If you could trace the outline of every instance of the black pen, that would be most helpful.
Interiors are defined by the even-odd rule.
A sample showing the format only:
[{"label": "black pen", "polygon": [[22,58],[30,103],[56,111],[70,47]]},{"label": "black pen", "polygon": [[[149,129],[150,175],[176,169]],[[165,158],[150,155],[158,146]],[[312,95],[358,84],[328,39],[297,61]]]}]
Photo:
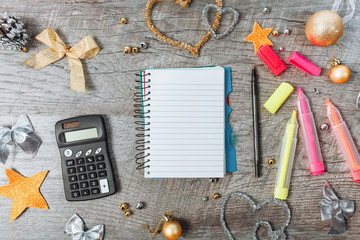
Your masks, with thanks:
[{"label": "black pen", "polygon": [[257,86],[255,72],[255,66],[253,66],[252,69],[252,77],[251,81],[252,95],[252,103],[253,123],[253,132],[254,156],[255,176],[257,178],[261,177],[260,176],[259,161],[260,163],[259,144],[259,139],[258,118],[258,103],[257,90]]}]

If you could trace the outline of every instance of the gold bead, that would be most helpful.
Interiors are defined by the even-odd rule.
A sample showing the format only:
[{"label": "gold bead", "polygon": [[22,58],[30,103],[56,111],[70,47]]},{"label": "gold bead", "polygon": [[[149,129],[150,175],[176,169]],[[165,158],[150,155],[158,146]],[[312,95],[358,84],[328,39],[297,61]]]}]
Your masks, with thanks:
[{"label": "gold bead", "polygon": [[212,196],[212,197],[214,200],[218,200],[220,198],[220,194],[218,193],[214,193]]},{"label": "gold bead", "polygon": [[272,165],[276,162],[272,159],[268,159],[267,162],[267,164],[271,166]]},{"label": "gold bead", "polygon": [[274,30],[273,32],[272,30],[272,34],[275,38],[276,37],[279,35],[278,31]]},{"label": "gold bead", "polygon": [[21,52],[26,53],[27,52],[27,48],[25,46],[22,51],[21,49]]},{"label": "gold bead", "polygon": [[130,54],[132,50],[131,49],[129,46],[125,46],[123,49],[123,52],[126,54]]},{"label": "gold bead", "polygon": [[120,210],[124,212],[125,211],[126,211],[128,207],[126,203],[122,203],[120,206]]},{"label": "gold bead", "polygon": [[132,49],[132,53],[137,54],[139,51],[140,50],[136,47],[133,47]]},{"label": "gold bead", "polygon": [[127,23],[127,19],[125,18],[121,18],[120,21],[121,24],[126,24]]},{"label": "gold bead", "polygon": [[132,211],[128,210],[124,212],[124,215],[127,217],[131,216],[131,212]]}]

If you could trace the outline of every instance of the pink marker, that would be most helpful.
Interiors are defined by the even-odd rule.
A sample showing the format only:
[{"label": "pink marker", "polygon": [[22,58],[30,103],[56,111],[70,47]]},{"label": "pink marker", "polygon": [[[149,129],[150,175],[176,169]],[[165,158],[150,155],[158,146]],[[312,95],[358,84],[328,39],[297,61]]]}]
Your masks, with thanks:
[{"label": "pink marker", "polygon": [[298,91],[298,96],[297,100],[298,102],[298,106],[299,118],[301,127],[304,137],[305,147],[307,155],[311,173],[314,175],[319,175],[324,173],[324,167],[319,142],[315,124],[314,118],[312,113],[310,107],[307,97],[303,93],[302,89],[299,86]]}]

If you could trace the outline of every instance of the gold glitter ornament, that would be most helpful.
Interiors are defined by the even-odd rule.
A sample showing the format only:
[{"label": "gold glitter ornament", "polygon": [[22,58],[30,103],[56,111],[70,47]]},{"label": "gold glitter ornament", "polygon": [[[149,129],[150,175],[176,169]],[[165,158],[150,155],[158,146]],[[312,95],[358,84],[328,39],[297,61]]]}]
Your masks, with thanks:
[{"label": "gold glitter ornament", "polygon": [[336,13],[332,11],[328,10],[324,10],[316,13],[311,16],[306,23],[305,32],[307,38],[313,45],[323,47],[329,46],[335,44],[341,36],[343,32],[343,22],[340,16]]}]

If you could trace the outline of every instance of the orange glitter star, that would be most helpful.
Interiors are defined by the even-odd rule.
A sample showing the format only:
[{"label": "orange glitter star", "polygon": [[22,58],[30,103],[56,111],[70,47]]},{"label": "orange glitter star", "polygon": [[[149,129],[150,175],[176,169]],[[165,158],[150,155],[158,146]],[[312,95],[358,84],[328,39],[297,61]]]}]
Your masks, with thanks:
[{"label": "orange glitter star", "polygon": [[26,208],[30,207],[42,209],[48,209],[48,205],[43,197],[40,192],[39,189],[46,176],[49,171],[45,171],[38,173],[32,177],[26,178],[15,172],[6,168],[5,170],[10,184],[0,187],[0,195],[13,200],[12,208],[11,212],[10,221],[11,222],[17,218]]},{"label": "orange glitter star", "polygon": [[253,32],[244,39],[244,41],[253,42],[255,50],[256,53],[262,45],[268,44],[269,46],[273,46],[273,43],[266,37],[272,32],[273,28],[262,29],[260,25],[256,22],[254,23]]}]

